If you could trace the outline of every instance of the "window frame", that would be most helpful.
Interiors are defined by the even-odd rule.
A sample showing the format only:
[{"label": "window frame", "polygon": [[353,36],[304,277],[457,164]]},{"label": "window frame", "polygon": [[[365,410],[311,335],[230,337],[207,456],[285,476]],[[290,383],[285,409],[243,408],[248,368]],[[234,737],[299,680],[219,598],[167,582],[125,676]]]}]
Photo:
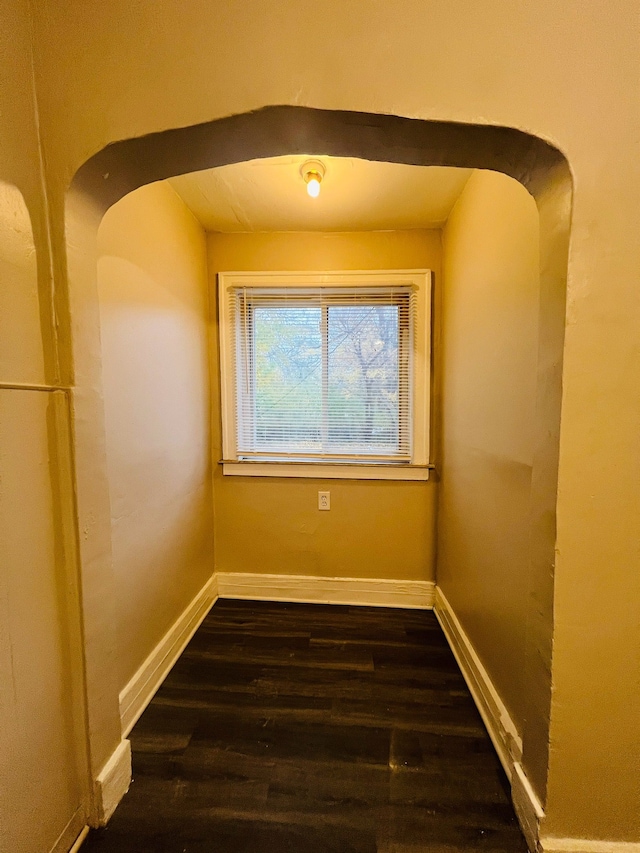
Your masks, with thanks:
[{"label": "window frame", "polygon": [[[222,419],[223,474],[237,476],[294,477],[342,479],[425,480],[429,479],[429,459],[431,404],[431,292],[432,272],[427,269],[402,270],[295,271],[218,272],[218,281],[221,409]],[[237,288],[342,288],[359,287],[411,287],[415,295],[415,304],[412,364],[413,369],[411,426],[413,435],[411,461],[383,462],[350,460],[337,462],[288,460],[275,461],[237,459],[236,391],[235,384],[235,337],[233,309],[234,295]]]}]

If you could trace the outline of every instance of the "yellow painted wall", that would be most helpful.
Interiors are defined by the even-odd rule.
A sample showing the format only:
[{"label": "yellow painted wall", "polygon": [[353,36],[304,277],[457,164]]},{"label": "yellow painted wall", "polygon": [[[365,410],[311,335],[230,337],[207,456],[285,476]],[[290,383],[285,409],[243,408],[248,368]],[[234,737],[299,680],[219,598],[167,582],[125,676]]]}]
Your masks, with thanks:
[{"label": "yellow painted wall", "polygon": [[[194,124],[272,104],[366,111],[425,119],[514,127],[550,141],[566,154],[574,180],[563,383],[563,404],[557,508],[551,740],[545,831],[556,836],[635,841],[640,837],[638,710],[640,706],[639,648],[640,552],[638,545],[640,398],[638,394],[640,305],[637,244],[640,197],[640,104],[637,0],[539,0],[535,3],[410,0],[396,4],[303,0],[297,3],[230,0],[222,5],[196,0],[113,1],[107,4],[51,0],[33,4],[36,77],[49,215],[39,194],[40,173],[30,86],[28,4],[22,0],[3,0],[3,85],[0,89],[0,177],[22,189],[32,217],[43,285],[50,270],[45,222],[52,228],[54,297],[63,306],[66,294],[64,194],[74,173],[89,156],[115,141]],[[116,745],[112,710],[97,722],[93,740],[102,743],[95,762]],[[97,613],[105,551],[102,545],[84,567],[93,582],[93,616]],[[300,37],[300,20],[320,19],[330,36],[310,40]],[[109,660],[98,628],[88,661]],[[90,523],[91,546],[110,520],[100,511]],[[86,305],[75,305],[76,333],[93,320]],[[92,708],[109,706],[108,667],[95,667],[101,674],[105,701]],[[75,425],[84,434],[98,435],[102,424],[93,420]],[[60,341],[63,357],[72,364],[69,340]],[[76,368],[82,368],[88,350],[79,347]],[[102,482],[101,459],[95,458],[96,482]],[[87,502],[104,507],[92,491]]]},{"label": "yellow painted wall", "polygon": [[2,569],[0,573],[0,679],[2,686],[0,741],[0,850],[21,853],[48,851],[62,834],[70,845],[84,823],[82,752],[75,727],[68,629],[65,623],[65,591],[59,571],[55,524],[59,517],[54,501],[49,432],[55,406],[64,404],[61,393],[0,390],[0,535]]},{"label": "yellow painted wall", "polygon": [[34,98],[31,35],[31,24],[29,12],[29,3],[24,0],[2,0],[3,27],[0,31],[0,45],[3,61],[0,65],[0,73],[3,85],[0,90],[0,171],[2,179],[18,186],[38,215],[38,187],[41,176],[39,165],[35,103]]},{"label": "yellow painted wall", "polygon": [[15,187],[0,181],[0,291],[0,377],[38,384],[45,381],[44,351],[41,332],[35,248],[29,214],[20,191]]},{"label": "yellow painted wall", "polygon": [[[544,684],[528,684],[525,670],[527,621],[530,604],[529,506],[534,453],[539,303],[538,216],[534,200],[517,181],[495,172],[476,171],[469,179],[449,218],[443,233],[442,393],[441,480],[438,515],[438,582],[478,653],[522,735],[533,692],[544,708]],[[550,649],[546,647],[545,670],[550,674]],[[548,730],[548,685],[547,681],[546,724]],[[552,613],[544,614],[550,630]]]},{"label": "yellow painted wall", "polygon": [[197,221],[168,184],[153,184],[128,195],[107,212],[100,227],[98,274],[107,455],[112,522],[112,549],[117,598],[119,684],[122,689],[213,572],[213,514],[211,474],[207,281],[205,235]]},{"label": "yellow painted wall", "polygon": [[46,322],[50,287],[47,243],[42,238],[43,209],[35,105],[33,97],[29,3],[18,0],[3,0],[1,5],[0,61],[0,851],[15,853],[48,853],[59,838],[61,848],[68,849],[85,822],[85,790],[84,733],[80,695],[82,672],[72,646],[77,650],[79,615],[75,594],[73,561],[65,561],[59,499],[60,473],[55,445],[56,425],[65,421],[66,393],[30,389],[24,386],[45,384],[55,373],[51,352],[44,347],[41,321]]},{"label": "yellow painted wall", "polygon": [[[216,569],[221,571],[426,580],[434,580],[435,483],[271,478],[223,476],[220,464],[215,466]],[[440,280],[440,232],[419,230],[401,232],[208,234],[208,248],[211,294],[216,293],[218,271],[381,269],[432,268],[438,289]],[[331,491],[331,511],[319,512],[317,508],[317,490]],[[220,417],[214,420],[214,453],[216,461],[222,459]],[[215,400],[219,400],[216,328],[215,360],[212,366]]]}]

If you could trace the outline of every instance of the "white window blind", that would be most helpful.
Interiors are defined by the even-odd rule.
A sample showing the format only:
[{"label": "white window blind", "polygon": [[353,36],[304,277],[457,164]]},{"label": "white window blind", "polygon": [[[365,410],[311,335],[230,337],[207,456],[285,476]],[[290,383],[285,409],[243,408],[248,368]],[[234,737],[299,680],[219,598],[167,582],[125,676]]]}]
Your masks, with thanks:
[{"label": "white window blind", "polygon": [[235,396],[236,456],[237,460],[291,461],[359,461],[384,464],[411,461],[414,352],[416,301],[414,286],[298,287],[235,287],[228,296],[228,328],[233,329],[233,380]]}]

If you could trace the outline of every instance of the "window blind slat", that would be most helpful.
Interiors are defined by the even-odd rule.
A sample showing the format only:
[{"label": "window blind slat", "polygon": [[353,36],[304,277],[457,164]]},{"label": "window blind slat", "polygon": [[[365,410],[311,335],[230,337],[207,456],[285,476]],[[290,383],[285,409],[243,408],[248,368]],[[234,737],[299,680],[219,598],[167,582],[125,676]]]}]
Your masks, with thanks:
[{"label": "window blind slat", "polygon": [[230,325],[234,330],[237,449],[238,458],[282,458],[389,461],[410,461],[411,455],[412,363],[413,359],[415,300],[412,286],[339,287],[293,287],[281,288],[237,287],[230,302]]}]

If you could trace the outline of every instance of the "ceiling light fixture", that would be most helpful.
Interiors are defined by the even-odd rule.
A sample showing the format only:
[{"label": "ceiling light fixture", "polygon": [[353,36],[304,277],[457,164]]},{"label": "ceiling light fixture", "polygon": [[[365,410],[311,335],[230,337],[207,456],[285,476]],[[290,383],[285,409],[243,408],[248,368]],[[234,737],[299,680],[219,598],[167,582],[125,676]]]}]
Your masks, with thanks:
[{"label": "ceiling light fixture", "polygon": [[320,192],[320,186],[325,174],[325,167],[323,163],[317,160],[309,160],[304,163],[300,170],[301,175],[307,186],[307,192],[310,197],[317,198]]}]

